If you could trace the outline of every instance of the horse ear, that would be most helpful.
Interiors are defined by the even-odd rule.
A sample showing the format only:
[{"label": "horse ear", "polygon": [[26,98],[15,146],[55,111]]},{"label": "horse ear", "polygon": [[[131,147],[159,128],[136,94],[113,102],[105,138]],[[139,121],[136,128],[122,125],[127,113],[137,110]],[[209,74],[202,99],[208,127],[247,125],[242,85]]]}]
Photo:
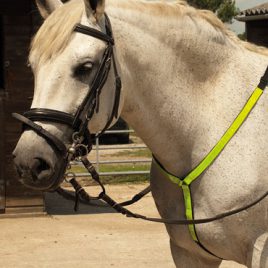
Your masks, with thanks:
[{"label": "horse ear", "polygon": [[90,17],[91,14],[93,14],[97,21],[104,13],[105,5],[105,0],[84,0],[85,5],[86,9],[87,16]]},{"label": "horse ear", "polygon": [[62,5],[64,4],[60,1],[62,0],[36,0],[36,4],[42,17],[45,19],[56,9]]}]

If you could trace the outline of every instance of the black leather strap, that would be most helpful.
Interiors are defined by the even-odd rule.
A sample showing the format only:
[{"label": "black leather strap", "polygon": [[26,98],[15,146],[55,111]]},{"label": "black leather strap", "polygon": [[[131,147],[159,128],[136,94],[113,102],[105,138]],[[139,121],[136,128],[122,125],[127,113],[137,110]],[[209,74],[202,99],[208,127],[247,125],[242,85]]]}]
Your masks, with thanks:
[{"label": "black leather strap", "polygon": [[77,130],[82,136],[85,131],[86,131],[88,124],[88,123],[92,117],[95,111],[96,107],[98,108],[98,99],[102,89],[107,79],[108,74],[110,70],[110,56],[111,50],[108,46],[104,53],[103,57],[98,70],[93,81],[91,86],[89,87],[90,89],[83,101],[79,107],[75,115],[73,123],[73,128]]},{"label": "black leather strap", "polygon": [[77,24],[74,29],[74,31],[84,34],[88,35],[106,42],[112,45],[114,45],[114,39],[106,34],[105,34],[100,31],[95,29],[81,24]]},{"label": "black leather strap", "polygon": [[[102,189],[102,190],[97,199],[101,199],[118,212],[126,216],[140,219],[148,221],[161,223],[172,224],[184,225],[201,224],[208,223],[226,218],[227,217],[234,215],[250,208],[254,206],[260,202],[268,196],[268,191],[265,192],[255,200],[249,203],[242,207],[231,210],[217,215],[213,217],[197,219],[190,220],[184,219],[179,219],[173,218],[175,219],[165,218],[154,218],[145,216],[140,214],[134,213],[127,209],[122,207],[123,203],[118,203],[109,196],[107,195],[106,190],[99,177],[99,175],[96,171],[94,167],[88,160],[85,156],[81,160],[87,170],[91,175],[94,181],[98,183]],[[87,192],[80,190],[84,188],[76,181],[76,185],[75,190],[80,189],[77,193],[82,200],[88,200],[91,198],[87,196]],[[147,188],[143,191],[147,192]],[[84,196],[80,196],[82,192]]]},{"label": "black leather strap", "polygon": [[113,107],[108,120],[105,126],[102,131],[98,134],[98,137],[100,137],[110,126],[114,118],[117,119],[118,117],[119,107],[121,94],[122,84],[120,76],[119,77],[117,67],[115,61],[114,54],[112,54],[113,65],[115,76],[115,93]]},{"label": "black leather strap", "polygon": [[110,116],[105,126],[98,136],[105,132],[104,131],[108,129],[112,122],[114,118],[118,118],[118,113],[121,91],[121,80],[117,68],[114,55],[113,49],[114,41],[113,37],[111,24],[109,18],[105,13],[106,29],[106,34],[100,32],[96,29],[81,25],[77,25],[74,30],[81,33],[95,37],[108,43],[108,45],[103,55],[99,68],[91,85],[90,90],[82,103],[79,108],[75,116],[74,126],[79,129],[79,133],[83,133],[87,127],[87,123],[92,117],[95,111],[98,112],[99,110],[99,98],[103,87],[107,80],[108,75],[111,67],[111,63],[113,63],[113,68],[115,76],[115,90],[114,101]]},{"label": "black leather strap", "polygon": [[267,88],[268,82],[268,65],[266,70],[265,73],[261,79],[259,84],[258,86],[260,89],[265,90],[266,86]]},{"label": "black leather strap", "polygon": [[67,150],[65,144],[61,141],[55,136],[51,134],[47,131],[41,126],[33,122],[29,119],[22,115],[15,113],[13,113],[12,116],[23,123],[24,125],[33,130],[39,135],[42,137],[54,148],[65,158],[67,154]]},{"label": "black leather strap", "polygon": [[34,108],[24,113],[24,116],[33,121],[48,121],[65,124],[69,125],[71,127],[73,126],[74,118],[72,115],[61,111],[49,109],[39,108]]}]

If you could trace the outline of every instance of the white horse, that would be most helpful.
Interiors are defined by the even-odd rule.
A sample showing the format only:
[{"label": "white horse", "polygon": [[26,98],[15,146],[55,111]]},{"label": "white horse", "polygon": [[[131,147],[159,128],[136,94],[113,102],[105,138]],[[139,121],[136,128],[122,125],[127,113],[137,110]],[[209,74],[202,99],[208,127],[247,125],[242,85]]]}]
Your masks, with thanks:
[{"label": "white horse", "polygon": [[[193,9],[184,2],[148,2],[136,0],[121,0],[97,1],[95,8],[93,0],[75,0],[63,5],[60,0],[36,0],[42,16],[46,19],[33,41],[29,61],[35,76],[35,87],[32,108],[47,108],[74,114],[88,91],[88,85],[93,77],[106,45],[103,41],[73,31],[74,25],[81,23],[104,32],[104,9],[110,18],[114,33],[117,60],[123,85],[123,93],[120,100],[120,114],[134,129],[147,145],[166,170],[180,177],[188,173],[197,165],[218,141],[240,111],[262,76],[268,63],[268,50],[241,41],[220,22],[212,12]],[[268,177],[268,138],[268,94],[263,94],[250,116],[214,163],[192,186],[192,196],[194,203],[195,218],[204,218],[245,205],[267,191]],[[223,220],[195,226],[200,242],[216,256],[211,255],[193,241],[186,226],[172,225],[166,226],[170,239],[172,254],[177,267],[183,268],[219,267],[221,258],[234,261],[255,268],[268,268],[268,200],[265,199],[252,208]],[[23,133],[14,152],[15,162],[20,174],[27,173],[30,181],[32,172],[40,177],[49,179],[58,167],[58,159],[53,149],[45,141],[33,131],[29,130]],[[156,205],[162,217],[169,218],[183,218],[185,213],[182,192],[178,186],[170,181],[153,160],[151,170],[151,186]],[[111,112],[114,95],[112,70],[100,96],[100,112],[94,115],[89,124],[90,132],[97,132],[103,129]],[[50,123],[39,123],[46,129],[68,144],[70,131],[66,125]]]}]

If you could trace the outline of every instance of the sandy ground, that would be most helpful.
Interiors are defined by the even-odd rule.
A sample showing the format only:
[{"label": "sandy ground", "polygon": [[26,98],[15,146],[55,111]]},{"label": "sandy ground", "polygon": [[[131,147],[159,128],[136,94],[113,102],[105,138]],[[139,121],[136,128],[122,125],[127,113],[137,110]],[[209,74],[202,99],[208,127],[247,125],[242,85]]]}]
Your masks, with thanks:
[{"label": "sandy ground", "polygon": [[[108,267],[125,268],[175,268],[170,254],[167,234],[163,225],[127,218],[114,213],[111,209],[81,206],[78,215],[72,211],[73,204],[54,194],[48,194],[46,202],[50,216],[19,218],[0,218],[0,268],[13,268],[28,267],[41,268],[46,267],[53,268],[62,267],[67,268],[80,267],[93,267],[104,268]],[[122,186],[109,186],[107,191],[119,201],[126,199],[142,189],[145,185],[126,185]],[[154,216],[158,215],[155,209],[152,198],[149,194],[143,201],[133,207],[134,211]],[[220,268],[242,268],[245,267],[231,262],[224,262]],[[89,192],[96,192],[96,187],[90,187]]]}]

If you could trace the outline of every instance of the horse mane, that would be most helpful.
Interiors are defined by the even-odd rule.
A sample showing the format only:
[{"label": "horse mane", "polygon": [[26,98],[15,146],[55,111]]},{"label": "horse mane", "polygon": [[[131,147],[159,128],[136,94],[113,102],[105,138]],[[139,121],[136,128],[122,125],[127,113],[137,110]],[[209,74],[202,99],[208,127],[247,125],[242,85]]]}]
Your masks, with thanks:
[{"label": "horse mane", "polygon": [[[31,45],[31,54],[37,52],[38,61],[43,63],[49,60],[63,51],[69,43],[73,35],[74,26],[81,21],[82,13],[83,15],[84,6],[82,1],[73,0],[65,4],[53,12],[45,21],[34,38]],[[199,10],[189,6],[185,0],[180,0],[176,2],[169,2],[164,0],[155,2],[130,0],[125,1],[119,0],[110,0],[108,4],[110,4],[115,8],[123,8],[136,10],[144,13],[148,13],[153,16],[177,17],[183,15],[188,16],[193,19],[201,18],[205,20],[217,30],[222,33],[235,43],[245,48],[250,51],[268,56],[268,49],[263,47],[257,46],[248,42],[243,41],[238,38],[235,33],[229,30],[226,26],[213,12],[206,10]]]},{"label": "horse mane", "polygon": [[209,23],[215,28],[219,30],[224,33],[227,37],[235,43],[245,48],[250,51],[260,54],[268,56],[268,50],[267,48],[262,46],[258,46],[252,43],[245,41],[241,40],[233,31],[229,30],[225,24],[212,12],[208,10],[202,10],[192,9],[194,10],[192,15],[193,17],[198,15]]},{"label": "horse mane", "polygon": [[[143,13],[148,12],[154,16],[177,17],[183,15],[189,16],[191,19],[201,18],[208,22],[211,25],[222,33],[235,43],[245,48],[250,51],[268,56],[268,49],[265,47],[255,45],[249,42],[243,41],[232,31],[228,29],[226,25],[210,10],[202,10],[194,8],[188,5],[187,0],[179,0],[170,2],[166,0],[151,2],[145,1],[141,1],[129,0],[127,1],[115,1],[119,7],[134,9],[136,9]],[[151,8],[146,8],[149,4]]]}]

